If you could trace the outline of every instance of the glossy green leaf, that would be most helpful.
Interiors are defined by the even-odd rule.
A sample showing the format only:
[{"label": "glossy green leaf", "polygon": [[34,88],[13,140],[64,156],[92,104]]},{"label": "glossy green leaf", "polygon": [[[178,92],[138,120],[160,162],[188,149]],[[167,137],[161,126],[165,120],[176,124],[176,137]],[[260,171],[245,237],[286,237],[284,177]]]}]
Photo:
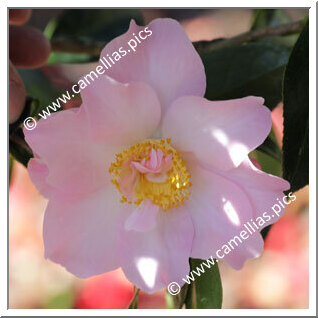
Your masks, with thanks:
[{"label": "glossy green leaf", "polygon": [[275,26],[286,23],[290,22],[290,17],[285,13],[287,12],[283,9],[256,9],[254,12],[253,22],[252,23],[251,30],[253,30],[270,26]]},{"label": "glossy green leaf", "polygon": [[281,162],[264,152],[257,150],[255,152],[255,158],[261,166],[263,171],[270,174],[278,176],[281,176],[282,171],[281,166]]},{"label": "glossy green leaf", "polygon": [[275,159],[280,163],[282,158],[281,150],[279,148],[276,142],[274,142],[271,136],[268,136],[265,140],[262,145],[261,145],[256,149],[266,154]]},{"label": "glossy green leaf", "polygon": [[307,23],[302,32],[292,52],[285,72],[283,93],[284,99],[284,127],[283,150],[283,176],[291,183],[291,191],[295,191],[303,187],[309,183],[309,24]]},{"label": "glossy green leaf", "polygon": [[167,290],[166,294],[170,296],[166,296],[166,298],[170,298],[172,300],[174,309],[182,309],[185,304],[190,287],[188,284],[184,284],[181,288],[179,293],[178,293],[175,295],[171,295]]},{"label": "glossy green leaf", "polygon": [[270,43],[256,42],[235,46],[213,51],[202,56],[205,67],[207,78],[207,83],[206,98],[213,100],[222,100],[239,98],[251,95],[264,97],[266,106],[273,110],[282,99],[282,81],[283,73],[290,51],[287,47]]},{"label": "glossy green leaf", "polygon": [[38,69],[17,69],[25,84],[27,95],[38,101],[37,107],[32,109],[32,116],[36,114],[49,105],[61,94],[61,90],[55,88],[45,75]]},{"label": "glossy green leaf", "polygon": [[190,259],[191,271],[195,271],[198,272],[198,268],[204,269],[204,273],[199,276],[193,275],[195,279],[189,286],[187,296],[185,301],[187,308],[208,309],[220,309],[222,306],[222,300],[223,296],[221,279],[217,263],[214,265],[210,265],[210,269],[202,265],[206,261],[199,259]]}]

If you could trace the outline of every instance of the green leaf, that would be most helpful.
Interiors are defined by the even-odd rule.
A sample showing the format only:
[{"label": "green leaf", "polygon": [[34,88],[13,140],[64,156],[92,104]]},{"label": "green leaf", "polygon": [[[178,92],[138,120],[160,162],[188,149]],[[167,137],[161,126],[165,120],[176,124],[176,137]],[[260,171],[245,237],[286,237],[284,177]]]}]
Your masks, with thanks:
[{"label": "green leaf", "polygon": [[262,42],[254,42],[226,48],[213,51],[202,56],[205,67],[207,79],[207,83],[206,98],[213,100],[222,100],[239,98],[251,95],[264,97],[266,106],[272,109],[282,100],[281,87],[283,72],[289,56],[290,50],[285,46]]},{"label": "green leaf", "polygon": [[[291,18],[287,15],[286,10],[282,9],[257,9],[254,14],[254,18],[252,23],[251,30],[255,30],[272,26],[276,26],[290,22],[291,22]],[[297,40],[299,34],[290,34],[292,35],[278,36],[270,36],[259,39],[258,41],[265,42],[269,42],[288,46],[292,47]]]},{"label": "green leaf", "polygon": [[266,27],[270,25],[271,21],[272,20],[276,10],[274,9],[256,9],[254,12],[253,20],[252,23],[251,30],[253,30]]},{"label": "green leaf", "polygon": [[284,10],[282,9],[257,9],[256,11],[255,9],[251,30],[253,30],[270,26],[275,26],[286,23],[290,22],[291,20]]},{"label": "green leaf", "polygon": [[[170,295],[168,296],[165,297],[168,298],[172,299],[174,309],[181,309],[185,303],[186,301],[189,289],[189,285],[188,284],[184,284],[181,288],[180,292],[175,295],[171,295],[167,290],[166,295]],[[171,307],[171,304],[170,305]]]},{"label": "green leaf", "polygon": [[283,96],[284,108],[284,126],[283,149],[283,176],[290,182],[291,186],[290,191],[295,191],[303,187],[309,183],[309,23],[307,22],[297,42],[294,47],[287,65],[284,80]]},{"label": "green leaf", "polygon": [[25,69],[17,69],[26,87],[26,91],[28,96],[32,96],[32,98],[38,100],[39,105],[38,103],[37,107],[33,107],[31,116],[33,116],[52,103],[61,94],[61,90],[55,88],[44,74],[38,69],[31,69],[33,70]]},{"label": "green leaf", "polygon": [[282,158],[281,151],[278,146],[276,142],[274,142],[271,136],[268,136],[265,140],[262,145],[261,145],[256,149],[266,154],[280,162]]},{"label": "green leaf", "polygon": [[276,138],[273,132],[272,130],[271,133],[270,133],[262,144],[255,149],[275,159],[280,163],[281,163],[282,159],[282,152],[277,143]]},{"label": "green leaf", "polygon": [[202,265],[206,261],[199,259],[190,259],[190,263],[191,271],[197,271],[197,268],[201,268],[205,270],[205,272],[199,276],[193,275],[195,279],[189,286],[189,288],[186,299],[186,308],[211,309],[220,309],[222,306],[222,285],[219,270],[216,262],[215,265],[211,265],[211,268],[208,268]]},{"label": "green leaf", "polygon": [[281,176],[281,162],[269,155],[264,152],[257,150],[252,153],[255,153],[255,159],[258,161],[262,168],[262,172],[263,171],[270,174],[278,176]]},{"label": "green leaf", "polygon": [[271,132],[262,145],[257,148],[249,154],[249,157],[256,159],[261,166],[263,171],[272,175],[281,176],[282,172],[281,165],[281,161],[282,157],[280,148],[278,146],[273,132]]}]

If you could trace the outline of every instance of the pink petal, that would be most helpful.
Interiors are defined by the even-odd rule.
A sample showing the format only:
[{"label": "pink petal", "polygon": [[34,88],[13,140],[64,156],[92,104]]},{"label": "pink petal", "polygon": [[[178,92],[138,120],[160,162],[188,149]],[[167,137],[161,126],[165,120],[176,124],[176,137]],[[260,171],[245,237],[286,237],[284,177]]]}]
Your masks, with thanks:
[{"label": "pink petal", "polygon": [[138,162],[134,161],[132,163],[131,161],[131,166],[137,169],[139,172],[144,173],[152,172],[152,169],[146,167],[142,164]]},{"label": "pink petal", "polygon": [[190,96],[192,97],[183,97],[174,102],[165,116],[163,123],[163,136],[172,138],[172,143],[177,149],[189,152],[193,152],[200,161],[206,163],[219,169],[226,170],[236,167],[247,157],[248,153],[261,144],[269,133],[271,128],[271,113],[263,104],[263,99],[258,97],[247,97],[239,99],[224,101],[211,101],[198,97]]},{"label": "pink petal", "polygon": [[[191,180],[193,184],[190,199],[184,203],[189,210],[193,221],[195,234],[192,248],[191,257],[205,259],[210,257],[219,258],[217,252],[225,244],[236,236],[239,236],[242,230],[246,230],[244,226],[246,222],[250,221],[253,216],[253,208],[242,186],[221,175],[216,171],[210,171],[203,168],[196,164],[187,162],[192,176]],[[247,259],[258,257],[262,251],[263,247],[263,242],[260,233],[256,232],[246,240],[241,239],[242,243],[235,247],[229,254],[224,256],[223,260],[233,267],[237,269],[241,268]]]},{"label": "pink petal", "polygon": [[130,230],[132,230],[142,232],[146,232],[152,230],[156,225],[156,221],[157,215],[159,211],[159,206],[152,204],[151,201],[147,200],[141,203],[141,205],[134,209],[134,210],[128,217],[125,224],[125,229],[129,231]]},{"label": "pink petal", "polygon": [[45,181],[49,173],[49,171],[47,167],[44,163],[42,163],[40,159],[35,158],[31,158],[28,164],[28,171],[31,179],[33,183],[41,194],[46,197],[49,198],[52,193],[58,189],[55,189]]},{"label": "pink petal", "polygon": [[120,200],[118,192],[115,187],[109,187],[82,198],[73,200],[67,197],[57,197],[49,201],[45,214],[44,220],[43,231],[45,250],[45,257],[63,266],[69,271],[80,278],[84,278],[116,269],[119,266],[117,254],[117,226],[121,215],[120,210],[124,206],[118,201]]},{"label": "pink petal", "polygon": [[177,282],[181,285],[185,284],[182,280],[189,271],[189,259],[193,236],[193,226],[187,210],[183,208],[180,208],[166,212],[160,212],[157,216],[157,226],[149,232],[126,231],[123,224],[120,234],[120,249],[119,247],[121,265],[124,272],[128,279],[139,288],[148,293],[152,293],[162,288],[167,287],[170,282]]},{"label": "pink petal", "polygon": [[[261,229],[277,221],[284,213],[286,204],[284,202],[288,199],[283,192],[291,188],[288,181],[273,175],[264,172],[255,167],[249,159],[246,159],[239,167],[227,172],[226,173],[226,177],[231,178],[234,182],[239,183],[247,194],[253,206],[254,215],[254,219],[262,215],[265,211],[273,218],[264,225],[260,227]],[[289,200],[289,204],[293,203]],[[275,204],[276,206],[272,209]]]},{"label": "pink petal", "polygon": [[104,75],[103,75],[86,87],[81,93],[84,107],[87,113],[92,134],[95,141],[105,141],[112,144],[125,145],[129,145],[150,137],[157,127],[160,121],[161,115],[161,110],[159,102],[155,92],[151,87],[144,83],[133,82],[129,84],[122,84]]},{"label": "pink petal", "polygon": [[[73,109],[61,111],[39,121],[37,127],[32,131],[24,130],[25,139],[32,149],[38,156],[42,164],[46,166],[48,170],[43,175],[46,179],[46,183],[62,192],[74,194],[88,193],[96,190],[106,185],[109,181],[110,177],[108,173],[108,169],[114,154],[118,149],[111,148],[105,144],[92,143],[89,137],[86,115],[82,107],[75,110]],[[32,165],[30,173],[32,174]]]},{"label": "pink petal", "polygon": [[157,152],[157,159],[158,163],[157,165],[159,168],[162,164],[162,160],[164,156],[164,154],[162,150],[160,149],[158,149]]},{"label": "pink petal", "polygon": [[150,166],[152,170],[155,170],[156,169],[158,165],[157,154],[156,150],[152,149],[150,155]]},{"label": "pink petal", "polygon": [[155,89],[158,95],[163,109],[165,109],[177,98],[186,95],[192,95],[203,96],[205,92],[206,82],[204,67],[200,58],[181,26],[177,21],[170,19],[155,19],[148,26],[148,37],[139,44],[134,52],[129,48],[128,44],[130,40],[134,40],[134,35],[138,36],[140,34],[145,38],[146,33],[139,33],[146,27],[140,27],[132,20],[128,31],[123,35],[115,39],[105,46],[101,54],[101,58],[116,52],[121,48],[130,51],[112,66],[106,73],[115,79],[123,83],[128,83],[134,81],[141,81],[147,83]]}]

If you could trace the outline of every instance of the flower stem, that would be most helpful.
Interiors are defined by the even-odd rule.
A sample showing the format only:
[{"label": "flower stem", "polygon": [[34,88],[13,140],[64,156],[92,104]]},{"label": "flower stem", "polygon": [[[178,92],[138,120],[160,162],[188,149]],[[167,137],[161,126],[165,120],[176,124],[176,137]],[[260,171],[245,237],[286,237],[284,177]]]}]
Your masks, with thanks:
[{"label": "flower stem", "polygon": [[129,309],[138,309],[138,297],[140,290],[139,288],[134,287],[134,294],[131,302],[128,308]]},{"label": "flower stem", "polygon": [[195,42],[194,45],[200,54],[232,46],[261,39],[262,38],[272,36],[284,36],[293,34],[301,32],[301,31],[305,23],[303,19],[298,21],[284,24],[276,26],[272,26],[260,29],[249,31],[238,35],[231,38],[222,39],[215,41],[205,41]]},{"label": "flower stem", "polygon": [[[193,43],[200,54],[214,50],[260,39],[261,38],[271,36],[282,36],[301,32],[304,25],[304,20],[294,22],[288,23],[276,26],[272,26],[243,33],[234,37],[215,41],[201,41]],[[85,53],[97,57],[99,56],[106,43],[88,40],[70,39],[64,39],[51,39],[51,45],[52,51],[56,52],[71,53]]]}]

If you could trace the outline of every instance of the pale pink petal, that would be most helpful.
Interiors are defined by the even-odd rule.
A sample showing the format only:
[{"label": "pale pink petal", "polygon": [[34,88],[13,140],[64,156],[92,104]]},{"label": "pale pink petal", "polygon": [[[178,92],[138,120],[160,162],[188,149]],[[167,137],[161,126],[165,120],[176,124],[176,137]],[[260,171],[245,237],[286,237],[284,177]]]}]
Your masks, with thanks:
[{"label": "pale pink petal", "polygon": [[136,207],[134,210],[128,217],[125,224],[125,229],[129,231],[130,230],[132,230],[142,232],[146,232],[152,230],[156,225],[156,221],[157,215],[159,211],[159,206],[152,204],[150,200],[145,200],[139,205],[141,206]]},{"label": "pale pink petal", "polygon": [[205,259],[212,257],[221,259],[237,269],[241,268],[247,259],[258,257],[262,251],[263,247],[263,242],[258,231],[250,236],[247,240],[241,239],[242,243],[237,246],[232,243],[235,248],[226,256],[223,252],[218,258],[217,251],[222,250],[222,246],[227,243],[236,236],[239,236],[241,231],[245,229],[244,224],[252,220],[253,214],[253,208],[248,197],[243,189],[240,185],[221,175],[216,171],[209,171],[192,162],[187,161],[190,170],[192,186],[190,199],[184,202],[191,214],[195,231],[191,255],[191,257]]},{"label": "pale pink petal", "polygon": [[143,140],[150,137],[157,127],[161,118],[161,110],[159,101],[155,92],[150,86],[144,83],[133,82],[128,84],[122,84],[112,79],[105,75],[102,75],[83,90],[81,92],[84,107],[87,113],[92,134],[95,141],[105,141],[112,144],[129,145]]},{"label": "pale pink petal", "polygon": [[164,156],[164,154],[162,150],[160,149],[158,149],[157,152],[157,157],[158,165],[156,166],[160,167],[162,164],[162,160]]},{"label": "pale pink petal", "polygon": [[187,152],[193,152],[200,161],[206,163],[219,169],[226,170],[236,167],[247,157],[248,153],[261,144],[269,133],[271,128],[271,114],[268,108],[263,105],[263,98],[253,97],[252,96],[239,99],[223,101],[211,101],[198,97],[193,96],[191,97],[183,97],[174,102],[167,112],[163,121],[163,133],[164,137],[172,139],[172,144],[176,149]]},{"label": "pale pink petal", "polygon": [[149,161],[151,169],[154,170],[158,167],[157,153],[156,150],[152,149],[150,155],[150,161]]},{"label": "pale pink petal", "polygon": [[47,167],[44,163],[42,163],[40,159],[34,158],[32,158],[28,163],[28,171],[31,179],[33,183],[41,194],[46,197],[48,198],[53,194],[55,189],[45,181],[48,175],[49,171]]},{"label": "pale pink petal", "polygon": [[[203,96],[205,92],[206,80],[204,68],[202,61],[180,24],[176,21],[171,19],[156,19],[149,24],[147,30],[139,33],[146,28],[138,26],[132,21],[128,31],[124,34],[111,41],[103,50],[101,54],[101,58],[108,59],[107,54],[112,55],[114,51],[118,52],[120,48],[130,52],[120,58],[111,68],[106,71],[107,75],[123,83],[127,83],[135,81],[141,81],[147,83],[156,90],[163,109],[165,109],[177,98],[186,95],[192,95]],[[136,46],[135,53],[128,45],[129,41],[135,39],[134,35],[139,36],[139,34],[143,37],[149,36]]]},{"label": "pale pink petal", "polygon": [[[260,257],[263,251],[264,247],[264,241],[261,234],[258,232],[253,232],[251,229],[251,235],[245,240],[241,238],[242,243],[238,242],[237,236],[235,239],[238,245],[232,241],[224,242],[228,246],[222,248],[219,254],[222,258],[218,259],[225,262],[235,269],[238,270],[242,269],[243,265],[248,259],[252,259]],[[227,247],[233,248],[233,250],[227,254],[225,254],[225,250],[227,250]],[[242,229],[247,233],[249,233],[247,229]],[[235,235],[240,236],[240,232]]]},{"label": "pale pink petal", "polygon": [[63,266],[69,271],[80,278],[84,278],[116,269],[119,265],[117,254],[117,239],[119,219],[121,215],[120,210],[123,208],[123,204],[119,203],[120,198],[118,192],[115,187],[108,187],[79,199],[71,199],[68,197],[57,197],[50,200],[45,213],[43,229],[45,252],[45,257]]},{"label": "pale pink petal", "polygon": [[152,293],[162,288],[167,287],[170,282],[176,282],[183,286],[184,282],[181,280],[189,273],[189,259],[193,237],[193,226],[187,210],[183,208],[179,208],[165,212],[160,211],[157,216],[157,224],[155,228],[148,232],[126,231],[123,224],[120,234],[120,246],[119,250],[122,269],[129,280],[135,285],[148,293]]},{"label": "pale pink petal", "polygon": [[91,192],[104,186],[109,183],[110,177],[108,170],[114,154],[119,149],[114,149],[102,143],[93,143],[89,138],[87,123],[87,119],[82,107],[75,110],[72,109],[59,112],[39,121],[37,127],[33,130],[24,130],[25,139],[35,153],[48,170],[43,175],[45,182],[53,187],[58,189],[62,192],[73,194],[81,194]]},{"label": "pale pink petal", "polygon": [[132,163],[131,161],[131,166],[136,169],[140,172],[143,173],[147,173],[152,172],[152,169],[150,168],[148,168],[144,165],[138,162],[133,161]]},{"label": "pale pink petal", "polygon": [[277,221],[284,213],[286,206],[293,203],[283,192],[291,188],[288,181],[273,175],[264,172],[255,167],[249,159],[247,159],[237,168],[226,172],[226,177],[230,178],[241,186],[247,194],[253,207],[254,215],[254,220],[261,216],[264,220],[263,213],[266,212],[272,219],[259,228],[265,227]]}]

